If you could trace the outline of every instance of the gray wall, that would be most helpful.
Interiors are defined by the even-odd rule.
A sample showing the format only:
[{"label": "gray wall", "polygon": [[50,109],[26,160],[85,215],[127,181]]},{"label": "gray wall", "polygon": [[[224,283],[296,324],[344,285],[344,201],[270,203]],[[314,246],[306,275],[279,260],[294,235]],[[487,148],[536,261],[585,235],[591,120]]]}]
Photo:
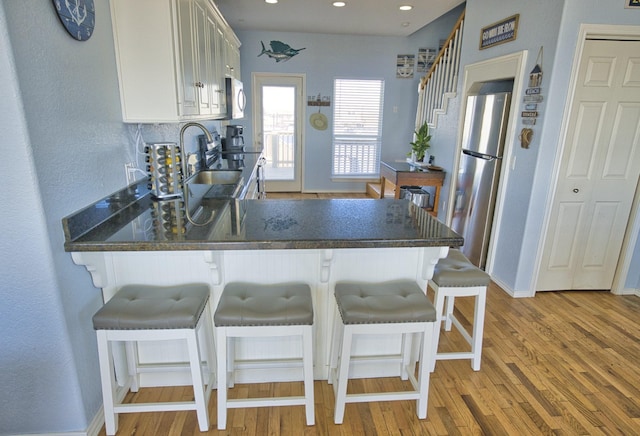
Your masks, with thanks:
[{"label": "gray wall", "polygon": [[[534,137],[529,149],[523,149],[517,144],[512,145],[517,164],[509,176],[509,184],[505,196],[503,224],[500,229],[493,276],[517,292],[533,291],[534,269],[546,206],[556,153],[559,146],[560,130],[580,23],[586,23],[639,25],[640,11],[625,9],[623,2],[592,0],[542,0],[534,4],[525,0],[468,0],[467,5],[461,64],[465,65],[524,50],[528,51],[526,72],[533,70],[540,47],[544,47],[542,92],[545,100],[541,106],[541,115],[533,128]],[[447,115],[441,118],[433,135],[433,154],[437,155],[439,164],[447,168],[453,168],[454,152],[452,145],[456,143],[460,106],[460,99],[453,101]],[[520,14],[517,40],[484,50],[478,50],[480,28],[517,13]],[[640,242],[636,247],[631,272],[626,280],[627,287],[639,288],[640,282],[637,267],[640,263]],[[448,193],[450,179],[446,179],[444,192]]]},{"label": "gray wall", "polygon": [[0,434],[83,431],[101,407],[101,399],[94,334],[90,317],[101,304],[100,292],[93,286],[86,270],[73,264],[69,254],[63,251],[62,217],[121,187],[124,181],[122,168],[127,155],[127,132],[121,121],[108,0],[96,0],[97,17],[96,32],[88,42],[80,43],[68,35],[57,18],[52,1],[2,1],[0,12],[1,45],[0,68],[3,151],[3,180],[10,182],[4,193],[10,197],[2,211],[3,227],[12,231],[2,233],[2,279],[3,301],[1,318],[3,337],[0,359]]},{"label": "gray wall", "polygon": [[[526,289],[532,286],[534,278],[532,268],[534,263],[538,241],[541,236],[542,222],[554,161],[548,156],[554,156],[559,146],[562,119],[564,115],[564,103],[567,98],[573,58],[576,49],[578,33],[581,23],[599,24],[640,25],[640,10],[624,9],[624,2],[593,0],[565,0],[562,21],[557,37],[556,57],[553,67],[554,74],[548,84],[548,99],[544,130],[541,134],[540,143],[540,152],[535,177],[532,181],[533,186],[527,223],[522,244],[520,262],[518,266],[519,272],[515,286],[520,289]],[[640,278],[637,267],[640,263],[640,241],[636,246],[629,275],[624,283],[630,288],[640,289]]]},{"label": "gray wall", "polygon": [[[62,218],[125,186],[124,163],[136,161],[135,126],[122,123],[113,41],[108,0],[96,0],[96,26],[94,35],[86,42],[79,42],[69,36],[58,19],[51,1],[25,0],[2,0],[0,11],[0,105],[3,114],[0,122],[4,155],[2,165],[6,205],[0,213],[4,231],[0,237],[0,286],[4,299],[0,311],[0,387],[0,434],[15,434],[84,431],[100,410],[102,403],[95,338],[90,318],[102,304],[101,291],[94,287],[85,268],[74,264],[63,248]],[[178,141],[179,124],[140,125],[144,141]],[[195,148],[199,129],[189,129],[184,137],[188,152]],[[220,122],[205,122],[208,129],[219,127]]]},{"label": "gray wall", "polygon": [[[492,276],[513,288],[519,272],[520,253],[528,214],[531,212],[528,205],[531,194],[533,176],[536,169],[540,147],[540,132],[543,132],[546,115],[550,109],[548,86],[550,78],[553,74],[556,40],[562,14],[563,1],[553,0],[542,0],[532,7],[530,2],[515,0],[506,3],[499,0],[476,0],[467,2],[461,60],[461,77],[465,65],[525,50],[529,52],[525,69],[527,73],[534,68],[540,47],[544,47],[542,90],[545,100],[540,106],[542,115],[534,128],[534,138],[529,149],[523,149],[517,144],[507,144],[512,150],[517,163],[515,169],[510,171],[503,207],[504,215],[497,237],[500,245],[496,249],[496,260]],[[450,105],[448,115],[442,118],[434,134],[434,153],[443,158],[439,163],[447,168],[453,168],[455,147],[450,147],[457,142],[459,115],[462,99],[457,97]],[[516,40],[483,50],[478,50],[481,28],[517,13],[520,13],[518,31]],[[448,178],[443,192],[447,198],[451,178]],[[459,80],[458,95],[462,95],[463,80]]]},{"label": "gray wall", "polygon": [[[417,99],[417,88],[421,74],[415,75],[413,79],[396,79],[396,55],[401,54],[417,54],[418,48],[429,47],[438,47],[439,39],[446,39],[464,7],[456,8],[433,23],[407,38],[393,37],[375,37],[275,32],[239,31],[237,35],[241,41],[242,77],[248,97],[245,119],[237,123],[245,125],[245,141],[251,139],[253,133],[251,123],[252,117],[251,72],[285,73],[304,73],[306,77],[307,95],[333,95],[333,81],[335,77],[385,79],[385,89],[382,156],[383,160],[405,159],[414,128]],[[354,192],[365,192],[365,183],[331,181],[331,168],[332,128],[323,131],[313,130],[308,121],[308,116],[317,111],[318,107],[307,107],[305,102],[304,174],[303,190],[313,192],[333,191]],[[307,48],[287,61],[278,63],[264,55],[257,57],[261,49],[261,40],[268,46],[270,40],[279,40],[297,48]],[[322,112],[328,117],[331,126],[333,111],[332,107],[321,107]]]}]

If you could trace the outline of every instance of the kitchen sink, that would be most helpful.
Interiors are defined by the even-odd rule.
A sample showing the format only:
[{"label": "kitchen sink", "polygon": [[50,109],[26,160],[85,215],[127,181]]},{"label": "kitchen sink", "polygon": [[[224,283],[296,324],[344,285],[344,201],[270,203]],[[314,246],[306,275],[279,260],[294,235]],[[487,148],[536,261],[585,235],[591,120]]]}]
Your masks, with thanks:
[{"label": "kitchen sink", "polygon": [[197,173],[186,181],[189,184],[218,185],[235,185],[240,181],[242,172],[241,170],[202,170]]}]

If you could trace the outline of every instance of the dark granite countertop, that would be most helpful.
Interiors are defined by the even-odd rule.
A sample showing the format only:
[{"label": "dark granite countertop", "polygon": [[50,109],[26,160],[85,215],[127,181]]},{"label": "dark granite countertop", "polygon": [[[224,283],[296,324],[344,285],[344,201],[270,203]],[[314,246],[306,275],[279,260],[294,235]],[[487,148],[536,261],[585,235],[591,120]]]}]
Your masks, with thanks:
[{"label": "dark granite countertop", "polygon": [[205,226],[194,226],[184,219],[184,203],[181,199],[160,201],[154,200],[146,185],[145,180],[115,193],[63,219],[66,251],[144,251],[201,250],[296,249],[361,248],[449,246],[456,247],[463,243],[463,239],[424,210],[405,200],[382,199],[258,200],[241,200],[209,197],[206,192],[197,194],[187,202],[196,222],[203,222],[213,214],[214,220]]}]

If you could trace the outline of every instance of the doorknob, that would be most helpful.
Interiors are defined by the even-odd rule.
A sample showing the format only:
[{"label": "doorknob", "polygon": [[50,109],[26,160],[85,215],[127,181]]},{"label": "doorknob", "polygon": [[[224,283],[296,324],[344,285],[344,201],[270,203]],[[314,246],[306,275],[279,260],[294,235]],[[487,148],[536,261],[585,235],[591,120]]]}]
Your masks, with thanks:
[{"label": "doorknob", "polygon": [[579,193],[579,189],[578,188],[574,188],[573,191],[575,193]]}]

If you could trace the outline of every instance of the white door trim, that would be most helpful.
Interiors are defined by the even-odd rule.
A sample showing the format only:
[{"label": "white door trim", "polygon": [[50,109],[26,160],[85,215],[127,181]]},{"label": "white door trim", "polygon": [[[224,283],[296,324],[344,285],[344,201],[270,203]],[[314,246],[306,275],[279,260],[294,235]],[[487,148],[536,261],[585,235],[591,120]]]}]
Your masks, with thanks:
[{"label": "white door trim", "polygon": [[[549,192],[544,210],[548,211],[543,220],[542,236],[539,240],[533,275],[533,295],[535,295],[542,262],[543,251],[550,220],[550,211],[554,200],[557,187],[562,154],[566,145],[568,130],[569,118],[574,102],[580,63],[583,56],[585,41],[590,38],[633,40],[640,40],[640,26],[627,26],[588,24],[582,24],[579,29],[569,85],[569,90],[565,103],[564,116],[561,126],[559,147],[557,147]],[[634,294],[637,290],[625,288],[625,281],[628,275],[634,248],[640,232],[640,193],[636,190],[620,256],[613,281],[611,292],[618,295],[627,294]]]},{"label": "white door trim", "polygon": [[[467,65],[464,70],[463,85],[461,95],[461,102],[456,150],[454,158],[453,168],[458,168],[459,164],[467,97],[475,84],[488,81],[514,78],[514,85],[503,154],[500,181],[497,194],[493,225],[491,231],[491,238],[487,256],[486,271],[491,275],[495,256],[494,249],[498,242],[499,233],[494,230],[501,228],[502,212],[504,199],[510,173],[509,169],[513,153],[512,146],[516,143],[519,108],[522,97],[526,76],[525,70],[528,52],[525,50]],[[455,194],[457,179],[457,172],[453,170],[450,187],[446,223],[451,226],[455,201]],[[514,291],[503,288],[513,296]]]},{"label": "white door trim", "polygon": [[[254,94],[258,86],[257,84],[261,79],[278,77],[286,79],[300,79],[300,101],[296,103],[299,108],[299,116],[296,122],[296,141],[299,152],[299,160],[296,170],[296,179],[299,179],[301,192],[305,192],[305,182],[304,178],[305,170],[305,125],[306,103],[307,99],[306,90],[306,74],[302,73],[252,72],[252,87]],[[261,100],[254,95],[252,112],[253,116],[253,132],[254,138],[259,129],[257,129],[257,114],[262,114],[262,109],[257,106]]]}]

